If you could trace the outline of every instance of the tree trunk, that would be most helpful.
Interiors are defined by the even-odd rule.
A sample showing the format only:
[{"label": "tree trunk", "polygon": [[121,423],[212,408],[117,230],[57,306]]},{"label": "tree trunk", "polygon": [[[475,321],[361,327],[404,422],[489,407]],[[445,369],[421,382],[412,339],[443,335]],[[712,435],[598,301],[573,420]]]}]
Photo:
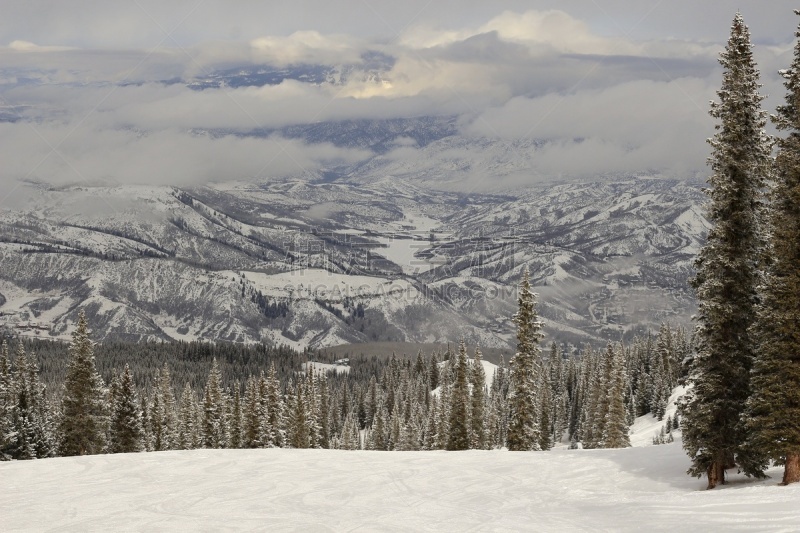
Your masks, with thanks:
[{"label": "tree trunk", "polygon": [[786,485],[793,483],[800,482],[800,452],[796,452],[787,454],[785,464],[783,480],[781,484]]},{"label": "tree trunk", "polygon": [[707,474],[708,482],[707,490],[713,489],[719,484],[724,484],[725,480],[725,471],[724,464],[720,461],[713,461],[709,466],[707,470]]}]

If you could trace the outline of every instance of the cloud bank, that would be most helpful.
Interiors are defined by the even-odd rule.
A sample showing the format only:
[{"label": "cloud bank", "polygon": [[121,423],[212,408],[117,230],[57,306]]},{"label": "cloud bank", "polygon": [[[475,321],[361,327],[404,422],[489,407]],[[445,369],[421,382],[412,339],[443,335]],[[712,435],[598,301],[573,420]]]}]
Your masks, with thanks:
[{"label": "cloud bank", "polygon": [[[327,168],[367,162],[378,157],[367,149],[285,138],[279,131],[289,126],[362,119],[376,120],[425,116],[458,116],[459,141],[419,146],[402,136],[376,169],[388,172],[414,165],[468,191],[497,182],[495,172],[505,176],[505,186],[522,186],[544,179],[583,179],[612,173],[649,172],[680,177],[703,173],[713,122],[706,113],[722,76],[717,62],[733,12],[679,2],[688,15],[709,17],[691,36],[675,36],[650,18],[662,20],[659,3],[626,9],[621,2],[578,2],[586,9],[568,11],[552,1],[530,2],[462,3],[457,15],[449,1],[431,7],[411,1],[403,8],[380,2],[343,3],[337,12],[327,3],[305,2],[314,8],[305,20],[297,22],[300,7],[278,7],[260,29],[254,19],[265,15],[263,3],[241,2],[226,10],[221,3],[175,2],[166,7],[151,1],[122,7],[87,1],[68,13],[59,5],[40,21],[33,17],[37,2],[9,1],[8,18],[17,22],[16,31],[0,30],[0,90],[0,181],[5,187],[23,179],[54,183],[150,183],[190,185],[213,181],[316,176]],[[784,93],[777,70],[790,64],[794,24],[789,6],[771,5],[754,11],[752,28],[769,109],[778,104]],[[218,82],[220,72],[234,73],[241,72],[286,76],[278,82],[249,86]],[[279,73],[299,69],[309,67],[313,79]],[[342,20],[347,11],[359,12],[355,22]],[[710,40],[707,27],[716,28]]]}]

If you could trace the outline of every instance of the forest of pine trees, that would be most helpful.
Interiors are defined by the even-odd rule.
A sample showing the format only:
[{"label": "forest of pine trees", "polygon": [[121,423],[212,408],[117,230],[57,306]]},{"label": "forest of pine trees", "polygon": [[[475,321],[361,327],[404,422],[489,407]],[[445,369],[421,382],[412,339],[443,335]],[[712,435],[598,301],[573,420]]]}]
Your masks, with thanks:
[{"label": "forest of pine trees", "polygon": [[[40,381],[40,366],[21,340],[14,346],[3,343],[0,358],[0,451],[4,459],[29,459],[55,456],[207,448],[265,448],[274,447],[388,450],[459,450],[510,447],[514,406],[514,365],[509,370],[502,362],[488,379],[480,352],[461,342],[456,350],[408,358],[392,356],[376,367],[368,360],[364,372],[353,366],[349,374],[327,376],[320,372],[294,372],[281,376],[273,360],[257,374],[225,376],[215,356],[197,387],[197,376],[180,383],[166,363],[145,379],[138,379],[127,362],[106,381],[98,374],[94,352],[101,349],[89,340],[88,324],[82,314],[66,354],[69,359],[65,377],[51,383],[48,390]],[[685,330],[663,326],[657,335],[637,339],[629,345],[611,344],[599,352],[588,346],[580,353],[566,354],[553,342],[544,355],[537,351],[535,371],[527,374],[525,383],[534,400],[527,402],[527,424],[536,428],[535,441],[524,445],[527,450],[546,450],[558,444],[596,448],[629,446],[627,430],[635,417],[649,413],[662,418],[670,392],[680,378],[681,363],[692,351]],[[533,304],[533,294],[523,290],[524,299]],[[534,305],[528,317],[536,324]]]}]

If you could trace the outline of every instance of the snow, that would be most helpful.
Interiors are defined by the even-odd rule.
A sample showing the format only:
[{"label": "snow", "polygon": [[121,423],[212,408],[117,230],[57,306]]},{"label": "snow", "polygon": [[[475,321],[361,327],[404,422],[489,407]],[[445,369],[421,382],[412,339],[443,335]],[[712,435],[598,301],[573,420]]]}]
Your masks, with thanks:
[{"label": "snow", "polygon": [[[276,274],[268,274],[247,271],[241,272],[244,277],[267,296],[287,298],[318,298],[330,301],[338,301],[345,297],[387,296],[391,294],[396,296],[407,294],[413,298],[417,290],[406,280],[395,280],[379,277],[340,274],[320,269],[307,268]],[[223,270],[222,275],[236,276],[236,272]]]},{"label": "snow", "polygon": [[392,222],[388,225],[397,231],[395,233],[373,237],[385,247],[375,251],[402,268],[403,272],[407,274],[423,273],[429,271],[433,266],[430,261],[415,257],[415,254],[431,247],[428,238],[431,231],[439,227],[441,223],[417,211],[409,209],[404,211],[404,218],[398,221]]},{"label": "snow", "polygon": [[303,372],[308,372],[309,368],[313,368],[315,373],[327,374],[327,373],[332,371],[338,373],[349,373],[350,367],[346,365],[341,365],[331,364],[316,362],[308,362],[304,364],[304,368]]},{"label": "snow", "polygon": [[[677,407],[676,403],[680,397],[684,395],[686,391],[686,387],[677,387],[673,391],[668,401],[663,420],[659,420],[651,414],[644,415],[635,419],[634,423],[631,428],[630,437],[631,445],[635,447],[644,446],[651,446],[653,437],[660,432],[661,428],[666,424],[667,418],[674,418],[677,411]],[[680,436],[680,431],[676,429],[673,433],[674,438]]]},{"label": "snow", "polygon": [[734,474],[729,485],[705,492],[705,481],[684,475],[690,462],[678,443],[667,445],[617,450],[556,450],[548,452],[471,451],[463,452],[351,452],[327,450],[204,450],[96,456],[0,463],[0,513],[3,531],[167,531],[171,530],[370,531],[503,531],[508,530],[563,531],[685,531],[689,526],[696,531],[796,531],[800,520],[800,485],[779,487],[780,470],[771,470],[772,479],[756,482]]},{"label": "snow", "polygon": [[547,278],[550,282],[557,282],[566,280],[572,277],[563,267],[563,265],[569,263],[572,259],[570,254],[562,252],[554,255],[553,260],[553,273],[548,275]]},{"label": "snow", "polygon": [[423,251],[430,247],[430,243],[427,240],[410,238],[400,235],[373,237],[384,246],[375,250],[376,253],[381,255],[390,261],[401,267],[404,273],[408,274],[423,273],[429,271],[433,266],[429,261],[415,257],[415,253]]},{"label": "snow", "polygon": [[701,237],[705,236],[710,228],[710,224],[703,215],[700,208],[696,206],[693,206],[676,218],[674,222],[690,235],[697,237]]}]

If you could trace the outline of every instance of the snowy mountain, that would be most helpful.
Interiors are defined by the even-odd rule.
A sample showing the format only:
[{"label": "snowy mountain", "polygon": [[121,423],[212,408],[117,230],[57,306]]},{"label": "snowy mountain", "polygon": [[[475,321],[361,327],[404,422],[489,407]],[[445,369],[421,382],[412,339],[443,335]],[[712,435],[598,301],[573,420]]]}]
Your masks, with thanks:
[{"label": "snowy mountain", "polygon": [[371,341],[441,342],[463,337],[471,344],[502,348],[514,342],[514,330],[510,318],[516,307],[515,289],[524,263],[530,267],[550,339],[568,342],[599,341],[655,326],[662,321],[686,323],[695,306],[687,284],[693,258],[703,240],[706,224],[698,206],[703,199],[699,188],[676,181],[629,177],[592,182],[546,185],[500,194],[447,192],[418,175],[398,176],[358,167],[337,178],[292,179],[262,183],[220,183],[194,188],[143,186],[55,188],[24,184],[25,199],[13,210],[0,211],[0,316],[7,327],[26,335],[63,337],[72,330],[78,307],[85,307],[93,330],[99,338],[152,339],[196,339],[283,343],[302,348]]}]

